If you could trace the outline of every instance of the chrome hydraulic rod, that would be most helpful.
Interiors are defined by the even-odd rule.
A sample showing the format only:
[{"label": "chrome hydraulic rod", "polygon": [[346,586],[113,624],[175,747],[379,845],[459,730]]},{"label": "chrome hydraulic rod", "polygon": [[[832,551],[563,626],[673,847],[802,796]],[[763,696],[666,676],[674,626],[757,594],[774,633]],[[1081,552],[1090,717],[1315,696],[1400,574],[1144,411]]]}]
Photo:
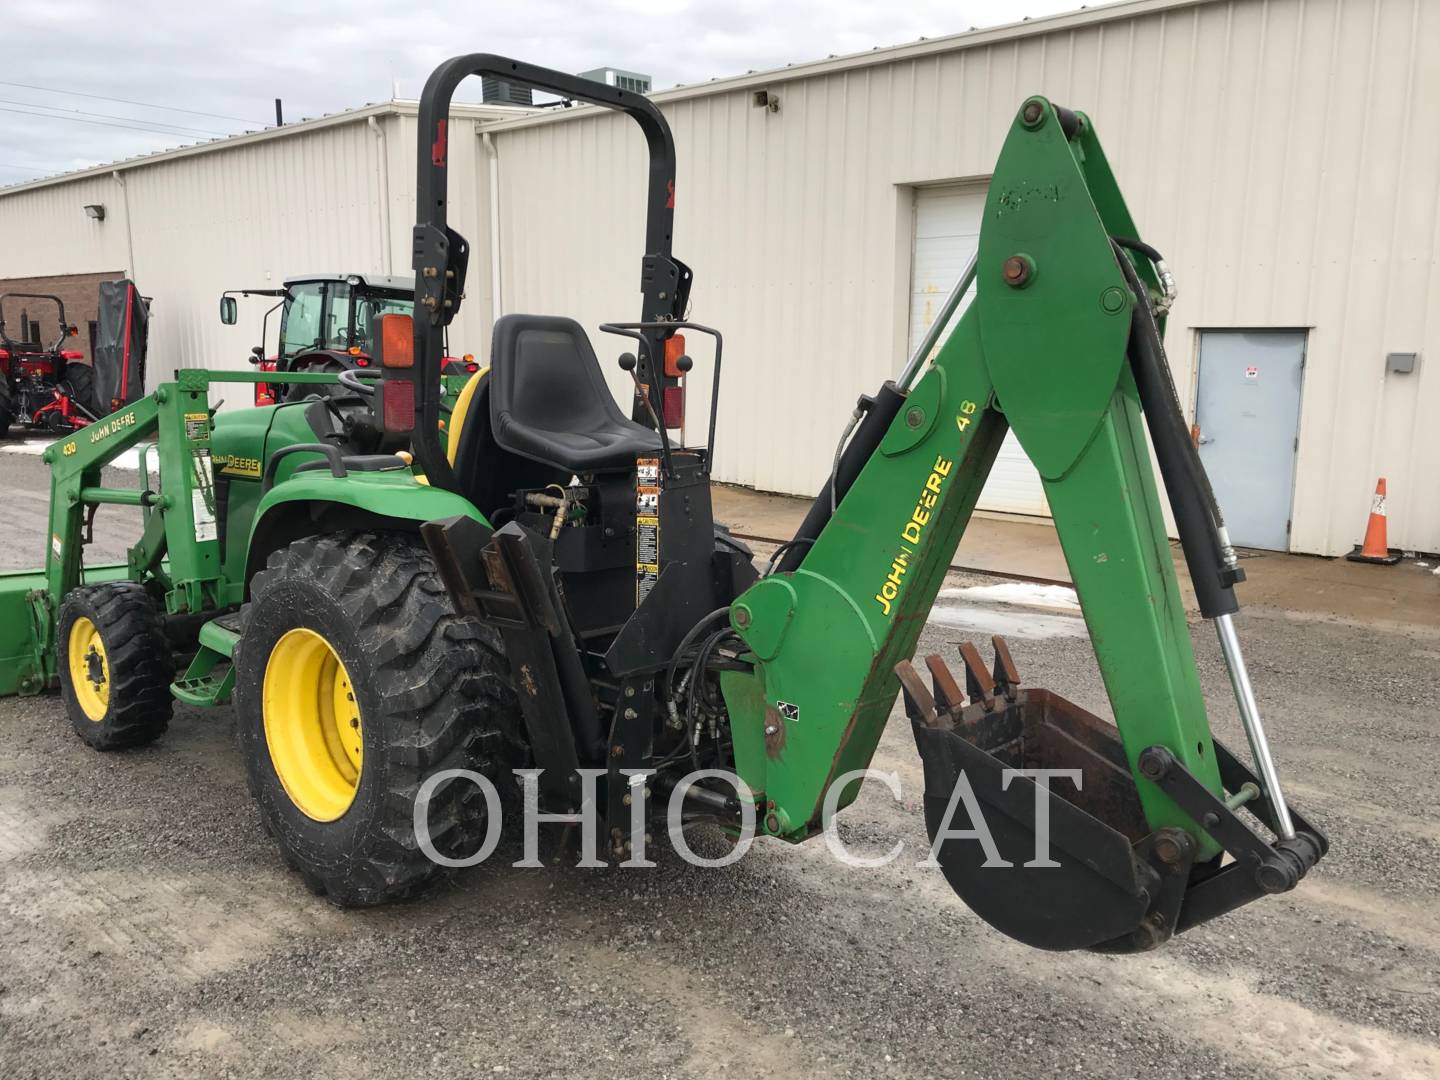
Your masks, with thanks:
[{"label": "chrome hydraulic rod", "polygon": [[975,281],[978,258],[978,252],[973,255],[941,309],[932,322],[924,337],[912,354],[905,368],[897,380],[897,385],[901,391],[907,390],[939,341],[953,318],[966,292]]},{"label": "chrome hydraulic rod", "polygon": [[1214,621],[1230,679],[1257,771],[1273,811],[1278,833],[1282,839],[1293,839],[1296,835],[1289,811],[1279,784],[1278,775],[1272,758],[1255,697],[1231,615],[1222,613]]}]

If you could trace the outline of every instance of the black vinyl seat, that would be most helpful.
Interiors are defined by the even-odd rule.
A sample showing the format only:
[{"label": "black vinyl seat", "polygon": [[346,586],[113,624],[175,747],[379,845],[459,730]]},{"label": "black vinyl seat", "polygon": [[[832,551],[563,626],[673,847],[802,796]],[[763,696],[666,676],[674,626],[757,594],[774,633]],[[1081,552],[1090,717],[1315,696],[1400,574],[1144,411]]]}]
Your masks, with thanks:
[{"label": "black vinyl seat", "polygon": [[621,412],[602,374],[596,355],[582,327],[571,318],[513,314],[501,317],[494,325],[489,382],[490,415],[496,444],[511,453],[564,470],[576,475],[632,468],[638,455],[661,452],[659,433],[631,420]]}]

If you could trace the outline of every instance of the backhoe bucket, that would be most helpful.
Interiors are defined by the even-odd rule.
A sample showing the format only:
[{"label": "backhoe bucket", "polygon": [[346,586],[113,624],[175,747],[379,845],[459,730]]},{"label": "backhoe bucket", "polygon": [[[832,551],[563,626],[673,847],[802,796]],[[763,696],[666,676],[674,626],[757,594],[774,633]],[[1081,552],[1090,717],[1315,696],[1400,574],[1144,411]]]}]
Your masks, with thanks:
[{"label": "backhoe bucket", "polygon": [[[1196,864],[1197,840],[1180,828],[1149,829],[1116,727],[1045,689],[1022,689],[1003,639],[997,638],[994,671],[986,671],[973,645],[962,645],[967,685],[963,693],[939,657],[928,657],[933,693],[907,662],[897,666],[925,775],[925,815],[935,857],[952,888],[977,915],[1005,934],[1036,948],[1128,952],[1153,948],[1180,931],[1266,893],[1290,889],[1326,850],[1323,836],[1303,822],[1304,834],[1271,847],[1210,795],[1160,747],[1141,758],[1164,772],[1156,781],[1196,815],[1212,818],[1238,860],[1222,867],[1222,858]],[[1226,764],[1227,782],[1240,790],[1254,778],[1216,743]]]}]

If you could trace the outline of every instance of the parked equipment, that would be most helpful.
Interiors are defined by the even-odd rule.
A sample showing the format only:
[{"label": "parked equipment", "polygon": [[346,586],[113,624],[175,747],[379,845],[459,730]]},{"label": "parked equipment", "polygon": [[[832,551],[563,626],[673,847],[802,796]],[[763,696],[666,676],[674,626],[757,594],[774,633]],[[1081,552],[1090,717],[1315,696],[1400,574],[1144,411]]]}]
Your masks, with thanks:
[{"label": "parked equipment", "polygon": [[[338,274],[308,275],[287,280],[282,289],[231,290],[221,295],[220,308],[222,323],[233,326],[239,317],[236,296],[279,297],[279,302],[265,313],[261,332],[262,344],[252,348],[249,360],[260,371],[336,372],[368,369],[374,364],[375,336],[381,319],[388,314],[411,314],[414,301],[413,276]],[[280,310],[279,338],[276,352],[267,356],[264,346],[269,316]],[[255,405],[270,405],[277,401],[278,384],[258,381],[255,385]],[[454,372],[479,370],[471,358],[467,357]]]},{"label": "parked equipment", "polygon": [[134,283],[126,279],[100,282],[97,315],[97,336],[94,359],[95,381],[95,411],[100,415],[106,415],[138,400],[144,395],[150,306],[149,300],[141,295]]},{"label": "parked equipment", "polygon": [[[0,437],[15,423],[50,432],[71,431],[88,423],[95,418],[93,369],[83,362],[83,352],[61,349],[67,338],[78,334],[78,329],[66,321],[63,302],[52,294],[0,293],[0,411]],[[34,328],[24,341],[9,336],[6,325],[6,301],[25,301],[41,301],[56,308],[59,334],[54,343],[46,347],[40,340],[38,325],[26,309],[24,321]]]},{"label": "parked equipment", "polygon": [[[233,701],[250,784],[266,826],[309,886],[346,905],[410,896],[440,872],[416,842],[417,791],[441,770],[466,767],[505,780],[513,768],[538,767],[541,808],[563,814],[598,805],[597,853],[618,862],[673,797],[689,815],[799,843],[824,831],[828,809],[852,802],[902,686],[926,777],[926,819],[946,878],[978,914],[1010,936],[1043,948],[1139,951],[1267,893],[1287,891],[1326,853],[1326,838],[1284,801],[1232,621],[1239,571],[1170,386],[1159,323],[1174,286],[1157,252],[1139,240],[1089,118],[1034,96],[1021,104],[994,171],[976,260],[902,375],[865,398],[833,473],[798,532],[761,576],[745,547],[712,521],[709,485],[722,354],[721,333],[686,319],[692,272],[672,254],[675,148],[665,118],[646,97],[501,57],[471,54],[442,64],[420,100],[414,311],[381,319],[371,371],[263,376],[308,387],[333,382],[331,395],[212,416],[209,385],[263,377],[182,369],[175,382],[46,453],[54,475],[46,571],[0,579],[0,692],[35,692],[58,683],[76,732],[100,749],[139,744],[162,733],[173,698],[199,706]],[[650,152],[640,320],[601,327],[634,343],[619,361],[636,386],[630,417],[614,403],[585,330],[567,317],[511,314],[496,320],[490,363],[454,395],[442,379],[443,333],[463,302],[468,245],[448,224],[447,114],[455,87],[477,74],[622,111],[640,125]],[[1012,429],[1041,474],[1110,698],[1114,725],[1020,679],[1001,641],[993,669],[966,645],[964,690],[937,656],[927,686],[908,661],[1006,431]],[[1212,737],[1150,462],[1153,442],[1203,616],[1215,621],[1255,763],[1252,770]],[[440,783],[423,820],[442,855],[468,856],[487,833],[487,804],[473,785]],[[145,527],[125,566],[82,567],[86,508],[103,502],[139,506]],[[709,337],[715,388],[704,446],[681,445],[688,338]],[[148,436],[158,437],[160,490],[101,487],[100,466]],[[209,612],[192,659],[177,678],[162,638],[168,619]],[[970,283],[977,298],[930,356]],[[686,784],[695,769],[734,771],[738,792],[712,776]],[[1046,783],[1007,769],[1075,769]],[[1037,856],[1047,810],[1050,859]]]}]

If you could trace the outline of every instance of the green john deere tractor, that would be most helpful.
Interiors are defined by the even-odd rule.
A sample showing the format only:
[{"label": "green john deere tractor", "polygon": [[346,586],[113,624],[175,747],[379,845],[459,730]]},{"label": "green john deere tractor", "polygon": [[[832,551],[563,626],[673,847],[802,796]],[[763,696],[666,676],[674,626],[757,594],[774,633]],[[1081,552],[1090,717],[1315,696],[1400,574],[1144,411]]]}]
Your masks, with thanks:
[{"label": "green john deere tractor", "polygon": [[[146,398],[48,448],[53,487],[46,569],[0,582],[0,692],[36,693],[58,685],[77,734],[100,750],[136,746],[163,733],[173,704],[234,705],[249,782],[265,823],[305,882],[343,905],[407,897],[441,872],[419,834],[448,860],[468,855],[489,834],[491,803],[452,769],[508,780],[520,768],[547,813],[590,812],[587,840],[609,860],[628,861],[636,834],[667,808],[796,843],[815,836],[852,800],[901,689],[926,777],[926,820],[942,870],[963,900],[999,930],[1038,947],[1138,951],[1265,894],[1289,890],[1326,853],[1326,838],[1284,802],[1232,622],[1240,572],[1170,385],[1159,326],[1174,286],[1157,252],[1139,239],[1089,118],[1035,96],[1021,103],[993,174],[977,258],[903,372],[863,399],[834,470],[797,533],[760,574],[745,547],[713,523],[709,487],[722,354],[721,333],[685,319],[692,271],[671,254],[675,153],[667,121],[646,97],[494,55],[453,58],[433,73],[420,100],[414,313],[383,318],[370,372],[223,374],[188,368]],[[456,386],[442,376],[444,332],[463,300],[468,246],[448,225],[447,111],[457,84],[483,74],[621,111],[640,125],[650,152],[641,318],[600,327],[632,343],[619,361],[636,385],[629,416],[610,395],[587,333],[570,318],[514,314],[496,320],[489,367]],[[1113,725],[1043,689],[1023,688],[1001,640],[992,667],[965,645],[963,687],[937,656],[924,682],[909,663],[921,629],[1006,431],[1012,429],[1042,477],[1112,705]],[[1149,430],[1203,615],[1215,621],[1250,744],[1252,767],[1212,738],[1146,443]],[[145,529],[123,566],[84,566],[82,528],[88,509],[109,502],[139,507]],[[705,446],[680,443],[687,336],[712,338],[715,388]],[[305,400],[214,416],[211,384],[262,380],[329,387]],[[160,489],[102,487],[101,465],[154,436]],[[167,645],[167,623],[205,618],[183,671]],[[956,320],[960,298],[973,281],[978,297]]]}]

